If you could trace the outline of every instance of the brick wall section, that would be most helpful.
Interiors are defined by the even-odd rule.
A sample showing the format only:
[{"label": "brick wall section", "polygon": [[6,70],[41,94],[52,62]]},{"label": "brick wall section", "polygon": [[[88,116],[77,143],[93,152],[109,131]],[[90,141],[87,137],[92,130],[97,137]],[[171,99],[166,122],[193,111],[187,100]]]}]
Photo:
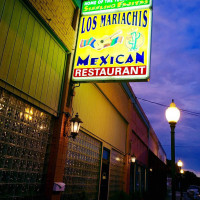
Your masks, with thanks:
[{"label": "brick wall section", "polygon": [[64,171],[65,161],[66,159],[67,143],[68,138],[63,136],[65,120],[67,120],[64,114],[61,114],[58,120],[56,120],[54,127],[54,132],[51,145],[50,160],[49,160],[47,176],[46,185],[46,189],[45,191],[47,200],[60,200],[61,194],[60,192],[57,193],[53,192],[53,183],[56,182],[63,182]]},{"label": "brick wall section", "polygon": [[75,41],[75,31],[72,26],[73,19],[74,17],[74,13],[76,8],[74,4],[71,0],[26,0],[29,1],[46,22],[52,29],[55,33],[61,40],[70,52],[74,49]]},{"label": "brick wall section", "polygon": [[[68,70],[66,72],[65,77],[64,86],[61,105],[61,112],[59,116],[55,121],[53,132],[53,136],[51,145],[49,162],[48,164],[48,168],[47,175],[45,192],[46,196],[46,200],[60,200],[61,198],[61,193],[59,192],[57,193],[52,191],[53,189],[53,183],[56,182],[63,182],[64,171],[65,167],[66,155],[67,150],[68,138],[63,136],[64,130],[65,121],[68,120],[68,127],[69,129],[69,118],[67,119],[64,113],[62,112],[68,112],[72,115],[72,110],[71,108],[73,97],[70,91],[70,79],[72,63],[73,53],[72,54],[68,54],[68,57],[66,65]],[[67,101],[69,97],[71,104],[67,105]]]}]

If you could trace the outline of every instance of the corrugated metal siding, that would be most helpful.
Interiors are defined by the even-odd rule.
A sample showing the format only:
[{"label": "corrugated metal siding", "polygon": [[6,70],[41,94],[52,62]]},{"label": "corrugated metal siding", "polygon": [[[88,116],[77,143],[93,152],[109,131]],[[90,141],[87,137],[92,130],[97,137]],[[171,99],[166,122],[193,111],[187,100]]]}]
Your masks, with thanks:
[{"label": "corrugated metal siding", "polygon": [[23,4],[18,0],[1,0],[0,3],[0,79],[8,83],[28,95],[50,108],[53,112],[57,112],[64,71],[66,53],[49,33]]}]

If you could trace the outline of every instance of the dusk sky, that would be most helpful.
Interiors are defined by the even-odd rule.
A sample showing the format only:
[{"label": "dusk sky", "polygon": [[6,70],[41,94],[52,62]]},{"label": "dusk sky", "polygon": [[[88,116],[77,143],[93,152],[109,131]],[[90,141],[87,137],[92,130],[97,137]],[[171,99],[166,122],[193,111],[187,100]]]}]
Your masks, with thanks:
[{"label": "dusk sky", "polygon": [[[135,94],[138,97],[169,106],[173,98],[178,108],[198,113],[195,115],[191,115],[186,112],[181,112],[181,117],[175,129],[176,163],[180,158],[184,164],[183,169],[186,170],[192,171],[200,177],[200,10],[199,12],[200,0],[195,0],[191,1],[185,0],[153,0],[153,18],[151,64],[151,73],[150,82],[131,83]],[[166,108],[155,104],[149,103],[139,99],[142,106],[166,153],[168,159],[171,159],[171,137],[169,125],[165,118],[165,112]]]}]

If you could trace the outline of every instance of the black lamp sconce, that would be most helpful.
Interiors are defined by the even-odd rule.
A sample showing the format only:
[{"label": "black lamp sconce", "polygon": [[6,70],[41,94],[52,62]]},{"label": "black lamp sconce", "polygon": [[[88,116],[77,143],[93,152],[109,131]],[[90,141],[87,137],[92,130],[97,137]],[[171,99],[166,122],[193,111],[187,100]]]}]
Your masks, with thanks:
[{"label": "black lamp sconce", "polygon": [[135,163],[136,161],[136,156],[135,156],[132,154],[130,158],[130,163]]},{"label": "black lamp sconce", "polygon": [[78,135],[81,123],[83,123],[79,117],[78,113],[76,113],[75,117],[74,117],[70,119],[70,115],[67,111],[67,113],[65,113],[66,118],[64,126],[64,131],[63,136],[66,137],[73,138],[73,140],[75,140],[77,135]]}]

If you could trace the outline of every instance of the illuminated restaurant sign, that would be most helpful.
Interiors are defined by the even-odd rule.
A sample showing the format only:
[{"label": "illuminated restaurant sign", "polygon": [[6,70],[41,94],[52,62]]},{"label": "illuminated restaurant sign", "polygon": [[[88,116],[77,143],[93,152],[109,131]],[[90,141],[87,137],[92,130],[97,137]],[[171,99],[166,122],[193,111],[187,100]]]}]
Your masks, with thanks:
[{"label": "illuminated restaurant sign", "polygon": [[99,13],[112,12],[122,10],[126,10],[141,9],[148,8],[152,6],[152,0],[91,0],[89,1],[84,1],[83,4],[82,10],[82,14],[85,15],[91,14],[95,12],[96,14]]},{"label": "illuminated restaurant sign", "polygon": [[103,82],[126,81],[149,81],[150,65],[150,55],[151,33],[152,11],[148,8],[146,9],[134,10],[114,13],[86,16],[82,16],[80,24],[77,44],[75,56],[72,80],[78,82]]}]

